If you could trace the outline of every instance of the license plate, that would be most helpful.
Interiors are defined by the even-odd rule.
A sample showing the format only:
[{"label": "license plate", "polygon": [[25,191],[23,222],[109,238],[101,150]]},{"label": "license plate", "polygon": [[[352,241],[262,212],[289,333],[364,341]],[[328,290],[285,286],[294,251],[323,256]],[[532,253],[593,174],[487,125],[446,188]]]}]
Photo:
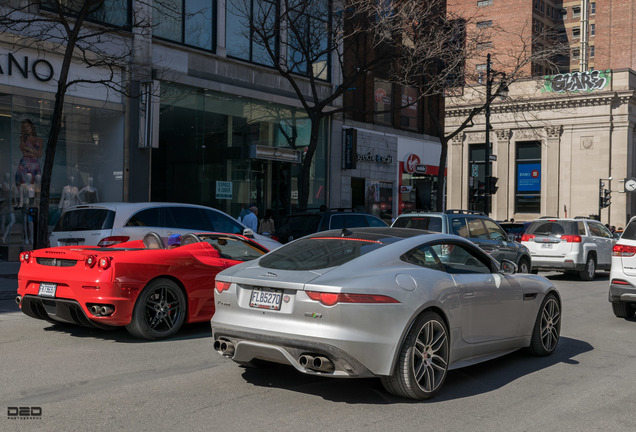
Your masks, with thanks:
[{"label": "license plate", "polygon": [[541,247],[544,248],[551,249],[553,245],[550,243],[543,243]]},{"label": "license plate", "polygon": [[68,246],[75,246],[79,245],[79,241],[77,240],[66,240],[65,245]]},{"label": "license plate", "polygon": [[57,284],[49,283],[40,283],[38,294],[39,296],[50,297],[55,297]]},{"label": "license plate", "polygon": [[281,303],[283,294],[282,290],[273,289],[267,288],[254,288],[251,295],[250,302],[250,307],[272,310],[280,310]]}]

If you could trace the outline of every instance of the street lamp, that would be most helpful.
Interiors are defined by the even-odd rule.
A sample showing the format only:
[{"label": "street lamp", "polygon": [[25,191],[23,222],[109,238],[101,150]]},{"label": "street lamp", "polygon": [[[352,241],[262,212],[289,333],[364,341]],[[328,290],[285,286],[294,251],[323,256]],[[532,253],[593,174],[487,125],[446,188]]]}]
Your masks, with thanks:
[{"label": "street lamp", "polygon": [[[496,157],[491,157],[492,152],[490,138],[490,106],[495,97],[499,96],[502,100],[508,96],[508,87],[506,81],[506,76],[505,72],[497,72],[492,70],[491,65],[491,54],[487,53],[486,76],[486,93],[485,116],[485,206],[485,213],[491,214],[491,196],[494,184],[496,183],[496,178],[491,176],[491,159],[496,161]],[[494,81],[498,76],[500,79],[499,86],[493,96],[492,92],[492,88]]]}]

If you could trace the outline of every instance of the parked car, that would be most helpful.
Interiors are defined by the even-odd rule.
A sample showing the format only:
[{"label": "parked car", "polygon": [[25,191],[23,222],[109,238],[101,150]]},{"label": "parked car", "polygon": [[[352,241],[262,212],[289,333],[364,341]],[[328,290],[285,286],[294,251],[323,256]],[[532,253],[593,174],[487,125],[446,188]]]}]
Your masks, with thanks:
[{"label": "parked car", "polygon": [[133,203],[112,202],[73,206],[65,210],[51,233],[49,240],[51,246],[80,245],[91,245],[108,246],[132,240],[143,239],[148,232],[157,232],[164,240],[173,234],[184,234],[195,231],[220,232],[243,235],[253,239],[270,250],[280,247],[280,243],[265,236],[255,233],[232,217],[217,209],[193,204],[152,202]]},{"label": "parked car", "polygon": [[612,262],[610,274],[609,301],[611,302],[613,311],[616,316],[622,318],[633,318],[636,312],[636,217],[632,217],[625,228],[620,238],[613,247]]},{"label": "parked car", "polygon": [[533,269],[549,271],[577,272],[582,280],[593,280],[597,269],[610,271],[612,251],[615,240],[610,232],[603,224],[596,220],[579,218],[559,218],[545,217],[533,221],[526,230],[521,243],[527,247],[532,255]]},{"label": "parked car", "polygon": [[401,214],[395,220],[391,226],[396,227],[413,228],[449,234],[454,234],[469,239],[490,254],[495,259],[500,262],[505,258],[517,264],[519,273],[531,273],[532,265],[531,256],[526,247],[511,239],[507,233],[493,220],[483,213],[474,211],[460,210],[449,210],[442,212],[415,211]]},{"label": "parked car", "polygon": [[260,360],[288,364],[303,373],[328,377],[379,377],[388,392],[407,398],[426,399],[435,395],[443,385],[448,370],[475,364],[523,348],[539,356],[549,355],[556,349],[560,336],[561,298],[553,284],[542,276],[511,274],[517,266],[504,259],[502,266],[472,242],[456,235],[428,233],[412,229],[370,227],[328,231],[311,235],[288,244],[254,261],[225,270],[217,275],[215,289],[217,309],[211,321],[214,348],[224,356],[240,364],[248,365]]},{"label": "parked car", "polygon": [[388,227],[387,223],[381,219],[373,215],[359,212],[349,209],[315,209],[291,214],[285,217],[273,237],[283,244],[310,234],[331,229],[336,229],[373,226],[376,227]]},{"label": "parked car", "polygon": [[220,271],[233,265],[260,257],[268,250],[245,236],[218,233],[186,234],[181,237],[181,246],[169,249],[163,248],[163,241],[157,233],[150,232],[143,239],[124,243],[109,247],[83,246],[63,246],[24,252],[20,255],[21,264],[18,276],[18,302],[24,314],[52,322],[72,323],[89,327],[106,328],[124,325],[133,336],[148,339],[166,338],[175,334],[183,324],[209,320],[214,312],[214,277]]}]

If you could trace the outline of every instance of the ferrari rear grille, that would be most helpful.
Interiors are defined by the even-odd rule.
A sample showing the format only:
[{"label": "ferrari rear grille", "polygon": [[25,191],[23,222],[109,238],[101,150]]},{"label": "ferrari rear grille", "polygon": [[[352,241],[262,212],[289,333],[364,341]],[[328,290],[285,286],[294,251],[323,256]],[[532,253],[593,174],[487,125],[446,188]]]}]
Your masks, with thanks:
[{"label": "ferrari rear grille", "polygon": [[77,260],[66,259],[50,258],[36,258],[36,262],[41,265],[49,266],[66,267],[71,267],[77,265]]}]

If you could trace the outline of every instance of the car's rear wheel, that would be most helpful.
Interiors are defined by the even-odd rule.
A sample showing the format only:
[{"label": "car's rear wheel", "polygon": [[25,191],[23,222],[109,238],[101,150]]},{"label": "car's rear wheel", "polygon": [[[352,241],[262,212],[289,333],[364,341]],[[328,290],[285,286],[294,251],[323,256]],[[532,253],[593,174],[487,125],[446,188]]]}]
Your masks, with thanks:
[{"label": "car's rear wheel", "polygon": [[531,342],[529,349],[534,355],[541,356],[546,356],[552,354],[557,347],[560,336],[561,314],[561,310],[559,302],[557,298],[554,294],[548,294],[544,299],[539,310],[534,327]]},{"label": "car's rear wheel", "polygon": [[634,305],[628,303],[622,302],[612,303],[613,314],[614,313],[616,317],[623,318],[632,318],[635,313],[635,309]]},{"label": "car's rear wheel", "polygon": [[135,337],[153,340],[170,337],[176,333],[184,322],[186,313],[186,301],[182,290],[176,283],[168,279],[156,279],[147,285],[140,294],[135,305],[131,322],[126,328]]},{"label": "car's rear wheel", "polygon": [[381,379],[383,385],[387,391],[395,395],[408,398],[421,400],[433,397],[440,389],[445,380],[448,368],[449,352],[449,339],[447,327],[439,315],[429,311],[419,316],[413,325],[402,345],[398,357],[398,361],[393,375]]},{"label": "car's rear wheel", "polygon": [[593,255],[588,255],[586,262],[585,267],[579,274],[579,275],[582,280],[589,281],[594,280],[595,276],[596,268],[596,261]]},{"label": "car's rear wheel", "polygon": [[518,269],[518,273],[530,273],[531,268],[530,263],[530,261],[526,258],[522,258],[519,262]]}]

